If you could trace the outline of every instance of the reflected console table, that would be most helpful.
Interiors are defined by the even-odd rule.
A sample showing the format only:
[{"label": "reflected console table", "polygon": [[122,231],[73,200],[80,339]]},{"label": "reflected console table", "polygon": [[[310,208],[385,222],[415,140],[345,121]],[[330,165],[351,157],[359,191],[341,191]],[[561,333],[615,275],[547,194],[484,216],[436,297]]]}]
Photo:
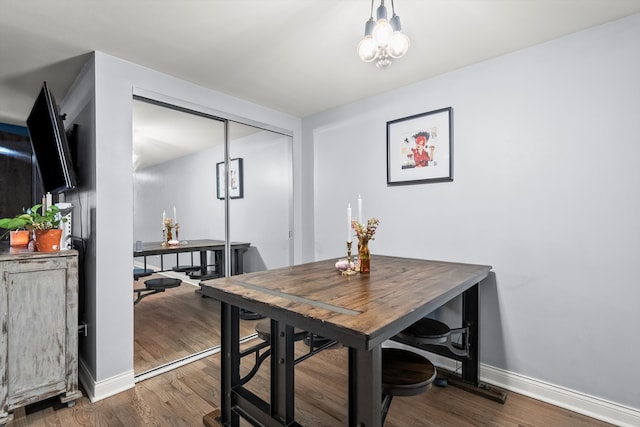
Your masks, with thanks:
[{"label": "reflected console table", "polygon": [[[175,255],[176,259],[176,265],[179,265],[179,253],[200,253],[200,270],[189,275],[194,279],[202,280],[225,276],[224,268],[225,264],[224,256],[225,250],[225,240],[204,239],[190,240],[185,243],[177,245],[164,245],[160,242],[143,242],[140,248],[134,248],[133,257],[142,257],[144,260],[144,269],[147,269],[147,257],[152,256],[160,256],[160,271],[166,271],[171,270],[171,267],[165,269],[164,262],[164,257],[168,255]],[[250,248],[250,243],[231,242],[231,275],[239,274],[243,274],[243,254]],[[208,269],[209,265],[208,260],[208,252],[213,252],[216,268],[213,272]]]}]

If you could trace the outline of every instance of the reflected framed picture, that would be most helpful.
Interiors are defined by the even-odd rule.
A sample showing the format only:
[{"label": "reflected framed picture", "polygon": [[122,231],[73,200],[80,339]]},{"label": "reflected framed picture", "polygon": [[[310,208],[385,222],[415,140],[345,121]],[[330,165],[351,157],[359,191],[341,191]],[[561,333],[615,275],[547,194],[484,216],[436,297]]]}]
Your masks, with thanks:
[{"label": "reflected framed picture", "polygon": [[229,161],[230,173],[229,171],[230,181],[228,187],[226,184],[226,176],[227,176],[224,162],[220,162],[216,164],[217,197],[219,199],[225,199],[227,189],[229,190],[229,199],[234,199],[243,198],[243,158],[236,158]]},{"label": "reflected framed picture", "polygon": [[387,185],[402,185],[453,181],[453,139],[452,108],[448,107],[387,122]]}]

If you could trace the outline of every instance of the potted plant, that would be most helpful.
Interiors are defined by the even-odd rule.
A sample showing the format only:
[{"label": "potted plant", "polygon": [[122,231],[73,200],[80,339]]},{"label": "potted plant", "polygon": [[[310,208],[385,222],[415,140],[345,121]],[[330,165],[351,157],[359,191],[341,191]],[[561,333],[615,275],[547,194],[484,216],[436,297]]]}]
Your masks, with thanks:
[{"label": "potted plant", "polygon": [[[29,237],[32,229],[34,235],[35,243],[37,250],[43,252],[51,252],[58,251],[60,247],[60,241],[62,234],[62,229],[59,228],[61,222],[66,222],[66,218],[60,216],[58,207],[53,205],[43,211],[41,204],[36,204],[25,212],[12,218],[4,218],[0,219],[0,228],[4,228],[11,233],[11,246],[26,246],[29,242]],[[14,232],[24,232],[26,235],[20,244],[14,241]]]},{"label": "potted plant", "polygon": [[42,209],[42,204],[36,204],[26,212],[30,217],[30,222],[26,227],[34,230],[34,238],[37,251],[42,252],[54,252],[60,250],[60,242],[62,234],[62,230],[59,225],[63,222],[66,222],[66,218],[60,216],[58,207],[54,205],[49,206],[46,210]]},{"label": "potted plant", "polygon": [[28,227],[31,222],[31,215],[27,213],[23,213],[11,218],[4,218],[0,219],[0,228],[7,230],[0,238],[4,238],[8,233],[10,236],[10,244],[12,247],[19,246],[27,246],[30,240],[31,232]]}]

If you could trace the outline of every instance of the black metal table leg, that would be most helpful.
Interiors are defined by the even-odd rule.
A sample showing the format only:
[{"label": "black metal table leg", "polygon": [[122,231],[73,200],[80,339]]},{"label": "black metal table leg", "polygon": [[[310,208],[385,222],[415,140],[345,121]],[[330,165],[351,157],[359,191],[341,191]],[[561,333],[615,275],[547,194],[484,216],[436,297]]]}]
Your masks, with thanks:
[{"label": "black metal table leg", "polygon": [[462,381],[478,386],[480,382],[479,379],[479,304],[479,285],[477,284],[464,292],[462,298],[462,325],[468,327],[469,341],[468,357],[462,360]]},{"label": "black metal table leg", "polygon": [[294,406],[295,402],[294,373],[295,360],[294,349],[294,328],[289,325],[285,325],[277,321],[272,319],[271,326],[271,416],[281,421],[283,425],[290,425],[294,420]]},{"label": "black metal table leg", "polygon": [[348,388],[349,410],[349,427],[355,427],[363,426],[370,427],[381,427],[382,421],[382,407],[381,400],[382,396],[381,377],[381,348],[378,346],[369,351],[365,350],[360,350],[350,347],[348,359],[349,384]]},{"label": "black metal table leg", "polygon": [[220,423],[226,426],[239,426],[239,416],[231,410],[235,404],[236,398],[232,392],[235,387],[241,386],[239,369],[240,365],[239,322],[239,308],[222,302],[221,303],[221,329],[222,333],[221,350],[221,408]]}]

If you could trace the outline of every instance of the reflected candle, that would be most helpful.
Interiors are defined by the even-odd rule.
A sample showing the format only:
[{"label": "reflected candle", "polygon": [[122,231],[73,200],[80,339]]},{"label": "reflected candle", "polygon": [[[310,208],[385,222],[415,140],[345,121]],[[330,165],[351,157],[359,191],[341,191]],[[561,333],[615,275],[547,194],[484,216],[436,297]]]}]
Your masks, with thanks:
[{"label": "reflected candle", "polygon": [[351,234],[352,236],[351,230],[352,214],[352,210],[349,202],[347,210],[348,224],[348,229],[347,242],[351,242]]}]

